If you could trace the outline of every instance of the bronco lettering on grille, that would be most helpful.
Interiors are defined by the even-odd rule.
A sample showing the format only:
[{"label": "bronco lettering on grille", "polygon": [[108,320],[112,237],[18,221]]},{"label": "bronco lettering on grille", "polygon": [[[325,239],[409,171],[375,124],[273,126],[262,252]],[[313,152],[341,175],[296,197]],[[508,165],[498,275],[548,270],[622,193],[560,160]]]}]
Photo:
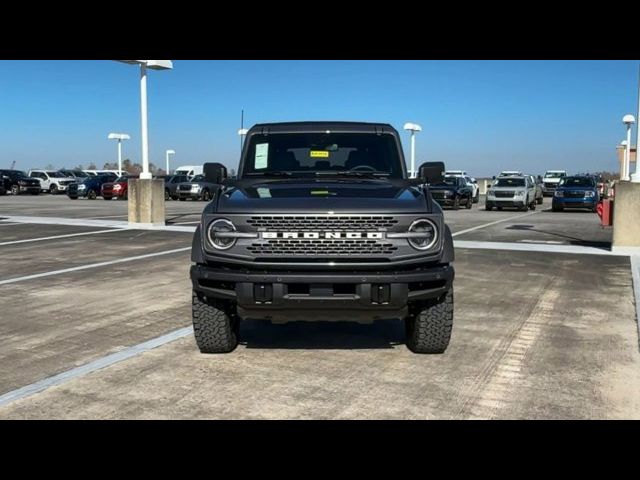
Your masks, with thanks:
[{"label": "bronco lettering on grille", "polygon": [[381,239],[385,238],[384,232],[260,232],[261,238],[266,239],[340,239],[344,238],[349,239]]}]

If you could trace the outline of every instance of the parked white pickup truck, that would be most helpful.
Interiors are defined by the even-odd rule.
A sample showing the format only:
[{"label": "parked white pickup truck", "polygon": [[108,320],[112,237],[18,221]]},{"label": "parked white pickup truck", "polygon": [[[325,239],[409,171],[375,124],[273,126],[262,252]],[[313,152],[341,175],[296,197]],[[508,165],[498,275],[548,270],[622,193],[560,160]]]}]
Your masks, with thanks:
[{"label": "parked white pickup truck", "polygon": [[68,185],[75,182],[75,179],[69,177],[62,172],[50,170],[37,170],[30,170],[28,176],[39,180],[41,185],[41,191],[46,191],[53,194],[66,192]]},{"label": "parked white pickup truck", "polygon": [[562,178],[567,176],[567,171],[563,170],[550,170],[545,172],[543,179],[542,189],[543,191],[543,196],[553,196],[556,188]]}]

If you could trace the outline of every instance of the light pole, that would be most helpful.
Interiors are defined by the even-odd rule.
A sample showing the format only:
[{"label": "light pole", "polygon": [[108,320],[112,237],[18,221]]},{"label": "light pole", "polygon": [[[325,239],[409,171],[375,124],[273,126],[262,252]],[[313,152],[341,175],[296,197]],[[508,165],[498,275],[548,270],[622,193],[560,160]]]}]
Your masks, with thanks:
[{"label": "light pole", "polygon": [[147,68],[157,70],[165,70],[173,68],[171,60],[118,60],[121,62],[140,65],[140,85],[141,125],[142,151],[143,170],[140,174],[140,179],[151,179],[152,176],[149,170],[148,147],[147,105]]},{"label": "light pole", "polygon": [[630,161],[631,139],[631,130],[632,126],[635,122],[634,115],[628,114],[623,117],[623,122],[626,126],[627,130],[626,146],[625,150],[624,163],[624,176],[623,180],[630,181]]},{"label": "light pole", "polygon": [[423,130],[420,125],[413,123],[405,123],[404,129],[411,132],[411,161],[410,174],[410,178],[415,178],[416,174],[415,165],[415,133]]},{"label": "light pole", "polygon": [[129,140],[130,136],[125,133],[111,133],[108,135],[108,139],[113,139],[118,140],[118,175],[122,175],[122,140]]},{"label": "light pole", "polygon": [[176,152],[174,150],[170,149],[169,149],[167,150],[166,151],[166,175],[169,175],[169,155],[175,155]]}]

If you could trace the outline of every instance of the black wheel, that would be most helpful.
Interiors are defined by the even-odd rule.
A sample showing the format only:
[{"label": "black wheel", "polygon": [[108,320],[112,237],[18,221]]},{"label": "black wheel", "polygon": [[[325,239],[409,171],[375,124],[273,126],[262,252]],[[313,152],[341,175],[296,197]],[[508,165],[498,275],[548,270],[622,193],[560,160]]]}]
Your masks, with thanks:
[{"label": "black wheel", "polygon": [[237,318],[228,314],[228,313],[214,305],[208,303],[194,294],[192,296],[192,316],[195,340],[201,353],[228,353],[235,349],[238,343],[239,322]]},{"label": "black wheel", "polygon": [[478,189],[475,196],[473,200],[473,203],[478,203],[479,201],[480,196],[479,191],[479,189]]},{"label": "black wheel", "polygon": [[529,209],[534,210],[536,209],[536,203],[535,201],[533,202],[529,205]]},{"label": "black wheel", "polygon": [[415,315],[405,319],[406,335],[406,343],[408,348],[415,353],[444,353],[449,344],[453,325],[453,310],[454,312],[453,287],[447,293],[440,298],[424,307]]},{"label": "black wheel", "polygon": [[18,195],[19,193],[19,186],[17,185],[12,185],[11,187],[11,191],[12,195]]},{"label": "black wheel", "polygon": [[519,210],[527,212],[529,208],[528,199],[526,199],[524,203],[520,208],[519,206]]},{"label": "black wheel", "polygon": [[540,197],[536,199],[536,201],[538,205],[542,205],[543,203],[543,197]]},{"label": "black wheel", "polygon": [[69,196],[69,198],[73,200],[77,200],[78,198],[78,196]]},{"label": "black wheel", "polygon": [[170,193],[168,189],[165,189],[165,200],[169,200],[171,197],[170,198]]},{"label": "black wheel", "polygon": [[455,197],[452,208],[454,210],[459,210],[460,205],[459,204],[459,197]]},{"label": "black wheel", "polygon": [[171,199],[174,201],[178,200],[178,197],[176,196],[171,196]]},{"label": "black wheel", "polygon": [[97,198],[97,194],[96,194],[95,190],[91,189],[87,192],[87,198],[91,200],[95,200]]},{"label": "black wheel", "polygon": [[485,210],[490,211],[492,211],[493,207],[493,205],[489,203],[486,203],[485,206]]},{"label": "black wheel", "polygon": [[472,207],[473,200],[471,196],[469,196],[466,201],[465,204],[465,208],[467,209],[471,209]]},{"label": "black wheel", "polygon": [[202,193],[201,198],[202,200],[207,202],[210,201],[211,197],[211,194],[208,189],[205,189]]},{"label": "black wheel", "polygon": [[57,194],[58,192],[58,188],[56,184],[51,184],[49,189],[49,193],[53,195]]}]

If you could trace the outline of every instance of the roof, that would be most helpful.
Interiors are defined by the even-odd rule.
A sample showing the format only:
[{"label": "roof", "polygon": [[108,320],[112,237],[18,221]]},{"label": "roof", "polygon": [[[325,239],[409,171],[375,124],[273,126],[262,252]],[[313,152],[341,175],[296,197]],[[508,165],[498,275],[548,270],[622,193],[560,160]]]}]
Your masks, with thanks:
[{"label": "roof", "polygon": [[331,131],[354,132],[370,132],[385,131],[397,133],[396,129],[389,124],[383,123],[355,122],[337,121],[302,121],[298,122],[264,123],[255,125],[249,130],[248,134],[256,133],[260,131],[277,132],[281,133],[288,132],[321,132],[329,130]]}]

